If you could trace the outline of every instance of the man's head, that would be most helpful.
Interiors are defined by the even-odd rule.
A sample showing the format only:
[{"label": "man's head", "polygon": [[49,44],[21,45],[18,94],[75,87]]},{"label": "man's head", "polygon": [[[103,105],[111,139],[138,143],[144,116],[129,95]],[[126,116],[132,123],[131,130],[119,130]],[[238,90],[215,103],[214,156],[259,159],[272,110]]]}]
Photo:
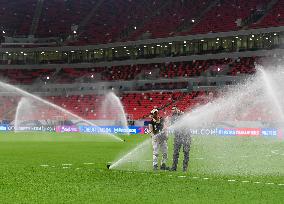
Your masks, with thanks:
[{"label": "man's head", "polygon": [[174,106],[172,108],[172,113],[175,114],[180,112],[178,108]]},{"label": "man's head", "polygon": [[151,112],[151,114],[153,118],[157,118],[158,116],[158,109],[153,109]]}]

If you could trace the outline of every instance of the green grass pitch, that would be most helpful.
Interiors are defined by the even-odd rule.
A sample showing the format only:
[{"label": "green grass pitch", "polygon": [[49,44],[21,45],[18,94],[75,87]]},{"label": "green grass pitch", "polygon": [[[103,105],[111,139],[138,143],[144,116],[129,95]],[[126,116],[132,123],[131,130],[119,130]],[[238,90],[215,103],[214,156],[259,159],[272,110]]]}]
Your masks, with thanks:
[{"label": "green grass pitch", "polygon": [[[145,140],[147,136],[140,135],[128,136],[121,136],[127,142],[118,142],[101,135],[90,135],[75,133],[62,134],[54,133],[1,133],[0,134],[0,203],[145,203],[284,203],[284,143],[273,139],[194,137],[190,157],[190,167],[188,173],[179,172],[152,172],[151,167],[151,149],[141,153],[138,157],[132,158],[132,162],[126,162],[117,169],[109,170],[106,167],[107,162],[114,161]],[[170,153],[169,164],[171,164],[172,140],[169,140]]]}]

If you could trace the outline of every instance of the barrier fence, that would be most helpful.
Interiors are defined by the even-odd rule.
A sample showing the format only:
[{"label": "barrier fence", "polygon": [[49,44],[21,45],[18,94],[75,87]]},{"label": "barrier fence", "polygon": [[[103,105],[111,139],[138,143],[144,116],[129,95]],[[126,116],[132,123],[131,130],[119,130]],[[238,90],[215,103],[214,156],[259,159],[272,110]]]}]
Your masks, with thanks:
[{"label": "barrier fence", "polygon": [[[131,126],[127,127],[119,126],[78,126],[72,125],[74,126],[21,126],[17,128],[17,131],[38,132],[60,132],[58,133],[67,132],[75,132],[95,134],[146,134],[149,132],[147,126],[142,127],[138,126]],[[213,136],[229,136],[252,137],[272,137],[282,139],[283,137],[281,129],[273,128],[202,128],[190,129],[190,128],[186,131],[190,131],[190,135]],[[14,131],[15,130],[14,126],[10,125],[0,125],[0,132],[10,131]],[[170,130],[168,131],[171,133],[174,131]]]}]

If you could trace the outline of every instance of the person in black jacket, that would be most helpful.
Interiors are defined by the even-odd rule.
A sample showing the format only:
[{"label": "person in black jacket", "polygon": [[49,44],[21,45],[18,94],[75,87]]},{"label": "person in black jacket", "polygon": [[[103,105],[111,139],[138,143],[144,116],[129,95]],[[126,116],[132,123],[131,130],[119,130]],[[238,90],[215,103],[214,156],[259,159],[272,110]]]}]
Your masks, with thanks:
[{"label": "person in black jacket", "polygon": [[[184,127],[174,130],[174,147],[173,158],[173,162],[171,170],[176,172],[178,163],[180,149],[183,147],[184,156],[183,165],[183,171],[186,172],[188,167],[189,158],[189,154],[191,143],[191,138],[190,133],[188,128]],[[172,115],[171,122],[172,124],[178,121],[182,115],[183,113],[177,107],[173,107],[172,110]]]}]

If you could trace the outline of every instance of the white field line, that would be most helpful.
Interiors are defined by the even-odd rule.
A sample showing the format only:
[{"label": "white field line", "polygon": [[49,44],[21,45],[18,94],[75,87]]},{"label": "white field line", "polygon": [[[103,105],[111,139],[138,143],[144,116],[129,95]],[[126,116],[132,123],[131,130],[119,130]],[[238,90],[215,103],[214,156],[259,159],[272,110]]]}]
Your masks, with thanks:
[{"label": "white field line", "polygon": [[[272,185],[284,186],[284,183],[279,183],[279,184],[272,182],[268,182],[264,183],[259,181],[251,182],[253,181],[243,180],[238,182],[243,183],[248,183],[259,184]],[[195,177],[189,177],[187,178],[196,179],[208,180],[210,179],[206,177],[202,178],[194,176]],[[63,169],[67,169],[74,164],[62,164],[63,168],[62,166]],[[226,181],[229,182],[233,182],[237,183],[238,181],[234,179],[230,179]],[[185,178],[188,176],[183,175],[179,175],[178,178]],[[130,174],[137,173],[139,172],[137,172],[127,171],[126,173]],[[41,167],[49,167],[49,165],[47,164],[42,164]],[[85,165],[92,165],[95,163],[82,163]],[[152,175],[159,176],[162,174],[156,173]],[[140,174],[144,175],[147,173],[145,172],[140,172]],[[173,177],[175,175],[170,174],[169,177]],[[275,153],[275,151],[271,153],[277,154],[277,149]],[[82,168],[77,168],[74,170],[78,170]],[[146,161],[153,161],[151,160],[143,160]],[[104,171],[100,169],[99,171],[102,172]],[[197,159],[203,159],[201,158],[194,158]],[[51,166],[54,167],[56,166]],[[270,156],[272,156],[271,154]],[[246,157],[245,155],[244,157]]]}]

